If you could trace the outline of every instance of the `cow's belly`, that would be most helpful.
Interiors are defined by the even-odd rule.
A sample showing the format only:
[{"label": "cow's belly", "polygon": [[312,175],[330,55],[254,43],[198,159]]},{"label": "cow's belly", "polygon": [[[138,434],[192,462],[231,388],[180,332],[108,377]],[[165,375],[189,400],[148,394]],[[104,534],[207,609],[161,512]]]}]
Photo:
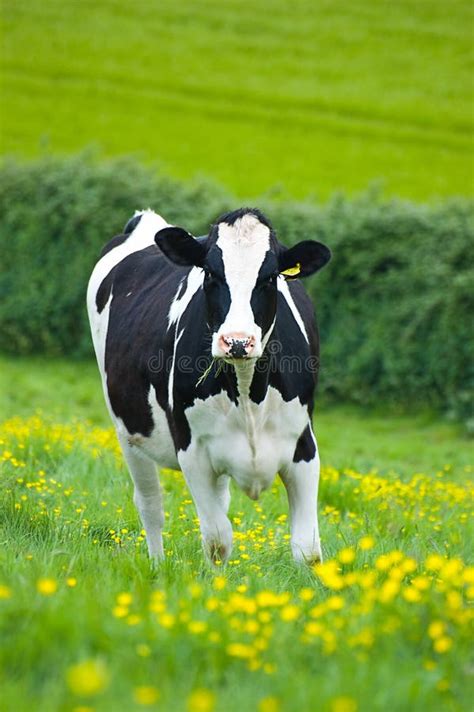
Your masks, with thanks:
[{"label": "cow's belly", "polygon": [[292,461],[297,441],[307,424],[308,418],[307,408],[296,398],[289,402],[285,402],[277,390],[270,387],[263,403],[257,404],[250,401],[237,406],[229,400],[226,394],[222,393],[203,401],[197,401],[185,412],[191,429],[192,447],[204,448],[213,470],[218,474],[226,474],[231,476],[241,488],[253,498],[258,497],[259,493],[271,485],[277,473]]}]

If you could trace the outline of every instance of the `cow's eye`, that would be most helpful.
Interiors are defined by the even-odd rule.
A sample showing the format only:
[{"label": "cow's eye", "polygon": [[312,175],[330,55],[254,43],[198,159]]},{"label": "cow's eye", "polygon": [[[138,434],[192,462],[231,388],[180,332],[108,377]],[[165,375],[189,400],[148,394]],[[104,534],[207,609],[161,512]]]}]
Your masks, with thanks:
[{"label": "cow's eye", "polygon": [[204,268],[204,282],[207,286],[208,285],[215,283],[219,281],[219,278],[215,274],[208,270],[208,269]]},{"label": "cow's eye", "polygon": [[275,272],[259,281],[261,287],[262,286],[267,286],[275,283],[276,279],[277,279],[278,273]]}]

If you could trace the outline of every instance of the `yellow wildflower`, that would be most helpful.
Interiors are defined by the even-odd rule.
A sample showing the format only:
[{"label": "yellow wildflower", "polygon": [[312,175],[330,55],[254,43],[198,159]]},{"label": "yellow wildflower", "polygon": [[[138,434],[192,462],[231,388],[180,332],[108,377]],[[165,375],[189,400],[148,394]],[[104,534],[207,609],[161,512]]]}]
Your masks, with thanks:
[{"label": "yellow wildflower", "polygon": [[446,602],[448,607],[452,610],[458,610],[462,608],[463,600],[461,594],[457,591],[449,591],[446,596]]},{"label": "yellow wildflower", "polygon": [[213,712],[215,705],[215,697],[214,693],[206,689],[196,689],[188,696],[187,705],[188,712]]},{"label": "yellow wildflower", "polygon": [[474,566],[469,566],[471,567],[466,567],[463,572],[463,582],[469,584],[474,584]]},{"label": "yellow wildflower", "polygon": [[241,643],[232,643],[227,646],[226,651],[231,657],[235,657],[244,659],[253,657],[257,654],[255,648],[249,645]]},{"label": "yellow wildflower", "polygon": [[219,606],[219,601],[216,597],[211,597],[206,601],[205,605],[206,609],[211,612],[216,610]]},{"label": "yellow wildflower", "polygon": [[136,614],[131,614],[133,615],[128,616],[126,621],[128,625],[133,626],[134,626],[140,623],[142,619],[141,618],[140,616]]},{"label": "yellow wildflower", "polygon": [[280,612],[280,616],[283,621],[290,622],[295,620],[299,617],[300,613],[300,609],[298,606],[291,604],[292,605],[287,605],[282,608]]},{"label": "yellow wildflower", "polygon": [[200,634],[206,631],[207,627],[207,623],[203,621],[190,621],[188,624],[188,629],[190,633],[195,634]]},{"label": "yellow wildflower", "polygon": [[267,697],[260,700],[258,707],[258,712],[279,712],[280,708],[280,704],[279,700],[275,697]]},{"label": "yellow wildflower", "polygon": [[441,621],[436,620],[431,622],[428,628],[428,635],[433,639],[441,637],[444,633],[446,629],[446,624]]},{"label": "yellow wildflower", "polygon": [[402,561],[400,566],[404,573],[410,573],[415,571],[417,567],[417,562],[412,558],[407,558],[403,561]]},{"label": "yellow wildflower", "polygon": [[165,613],[158,617],[158,620],[161,626],[168,629],[174,626],[175,622],[175,617],[173,614]]},{"label": "yellow wildflower", "polygon": [[375,568],[380,571],[386,571],[391,567],[391,563],[390,559],[387,554],[382,554],[376,559],[375,564]]},{"label": "yellow wildflower", "polygon": [[333,595],[327,599],[326,604],[328,610],[334,611],[341,610],[344,606],[344,598],[339,595]]},{"label": "yellow wildflower", "polygon": [[421,599],[421,594],[419,590],[412,586],[408,586],[403,589],[402,594],[405,599],[409,602],[419,602]]},{"label": "yellow wildflower", "polygon": [[451,649],[453,643],[452,639],[447,636],[441,636],[434,641],[433,646],[434,650],[439,653],[444,653]]},{"label": "yellow wildflower", "polygon": [[121,593],[117,595],[117,604],[120,606],[124,606],[122,607],[129,606],[132,602],[133,598],[131,594],[129,593]]},{"label": "yellow wildflower", "polygon": [[39,593],[45,596],[49,596],[54,594],[57,590],[57,584],[56,580],[48,578],[41,578],[37,581],[36,588]]},{"label": "yellow wildflower", "polygon": [[338,554],[338,560],[343,564],[351,564],[355,559],[355,550],[351,547],[347,547],[340,550]]},{"label": "yellow wildflower", "polygon": [[103,692],[107,687],[109,683],[109,676],[105,664],[99,660],[86,660],[69,668],[66,675],[67,683],[70,689],[75,695],[87,697],[96,695]]},{"label": "yellow wildflower", "polygon": [[193,599],[198,599],[201,595],[203,590],[201,585],[197,583],[192,583],[189,587],[188,589],[190,594]]},{"label": "yellow wildflower", "polygon": [[345,696],[340,696],[332,700],[331,707],[331,712],[357,712],[357,703],[353,698]]},{"label": "yellow wildflower", "polygon": [[375,540],[370,536],[365,536],[360,539],[358,543],[359,548],[363,551],[366,551],[372,549],[375,545]]},{"label": "yellow wildflower", "polygon": [[444,564],[446,560],[441,555],[437,554],[430,554],[425,561],[425,566],[427,570],[434,571],[439,571]]},{"label": "yellow wildflower", "polygon": [[159,692],[156,687],[152,686],[140,686],[135,688],[133,694],[135,702],[142,705],[152,705],[157,702],[160,696]]},{"label": "yellow wildflower", "polygon": [[412,582],[411,582],[414,587],[421,591],[423,591],[427,590],[430,586],[430,580],[425,576],[421,576],[421,575],[414,578],[413,578]]},{"label": "yellow wildflower", "polygon": [[308,635],[315,636],[321,635],[324,629],[323,625],[320,623],[316,621],[311,621],[307,623],[305,627],[305,631]]},{"label": "yellow wildflower", "polygon": [[277,606],[279,602],[278,596],[274,593],[270,591],[264,591],[266,590],[258,592],[256,596],[256,601],[259,607],[266,607]]},{"label": "yellow wildflower", "polygon": [[383,603],[390,603],[395,597],[398,593],[400,589],[400,585],[398,581],[393,579],[387,579],[382,586],[379,593],[379,600]]},{"label": "yellow wildflower", "polygon": [[215,590],[220,591],[224,589],[226,585],[226,581],[225,577],[221,576],[216,576],[218,577],[215,577],[213,582],[213,586]]}]

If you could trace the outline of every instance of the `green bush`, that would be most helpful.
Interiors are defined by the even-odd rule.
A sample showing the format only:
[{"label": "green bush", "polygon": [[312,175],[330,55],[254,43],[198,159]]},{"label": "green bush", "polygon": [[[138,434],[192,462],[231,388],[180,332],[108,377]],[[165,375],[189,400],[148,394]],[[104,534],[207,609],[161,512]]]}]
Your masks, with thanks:
[{"label": "green bush", "polygon": [[275,205],[271,213],[279,232],[294,241],[305,236],[314,237],[330,245],[334,259],[319,276],[310,282],[309,288],[319,314],[322,342],[321,386],[339,399],[349,398],[365,403],[377,403],[388,399],[448,410],[455,417],[469,418],[474,388],[474,335],[472,315],[474,311],[474,271],[472,256],[474,232],[472,202],[465,200],[453,200],[436,207],[397,202],[381,202],[376,195],[369,194],[356,201],[334,200],[325,208],[292,205]]},{"label": "green bush", "polygon": [[[313,237],[327,243],[333,251],[333,261],[319,276],[306,283],[318,309],[322,338],[321,389],[335,398],[370,403],[394,401],[440,407],[456,417],[469,418],[474,384],[472,315],[474,270],[470,255],[474,232],[472,202],[457,199],[432,207],[392,201],[384,203],[375,192],[351,201],[338,197],[325,206],[258,199],[252,201],[270,216],[282,240],[288,244]],[[84,155],[65,159],[41,159],[31,163],[4,162],[0,169],[0,237],[2,260],[0,279],[0,351],[12,354],[38,353],[87,357],[92,351],[85,310],[85,293],[88,277],[103,244],[121,229],[136,208],[151,207],[171,222],[183,225],[198,235],[206,232],[210,223],[221,213],[243,203],[213,184],[203,180],[185,184],[163,177],[129,159],[98,163]]]}]

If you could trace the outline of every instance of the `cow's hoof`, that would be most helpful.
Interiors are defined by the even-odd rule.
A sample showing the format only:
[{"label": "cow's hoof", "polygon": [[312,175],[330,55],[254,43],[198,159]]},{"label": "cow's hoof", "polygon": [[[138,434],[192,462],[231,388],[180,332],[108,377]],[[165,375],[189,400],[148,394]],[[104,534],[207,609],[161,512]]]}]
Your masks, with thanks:
[{"label": "cow's hoof", "polygon": [[317,549],[313,548],[303,548],[293,544],[292,549],[293,557],[296,562],[308,565],[313,566],[319,563],[322,563],[323,559],[321,551],[319,547]]},{"label": "cow's hoof", "polygon": [[206,553],[209,559],[214,565],[218,566],[226,563],[230,555],[230,549],[226,545],[221,542],[211,542],[206,544]]}]

